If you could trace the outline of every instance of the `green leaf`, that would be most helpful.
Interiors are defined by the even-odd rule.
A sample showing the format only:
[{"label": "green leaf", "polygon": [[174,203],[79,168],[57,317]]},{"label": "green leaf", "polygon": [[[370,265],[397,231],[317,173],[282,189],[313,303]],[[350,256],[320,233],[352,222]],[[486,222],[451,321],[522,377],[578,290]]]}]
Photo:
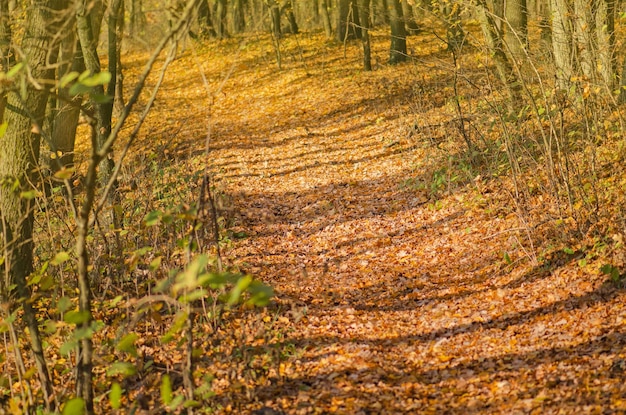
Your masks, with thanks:
[{"label": "green leaf", "polygon": [[57,303],[56,308],[59,313],[63,313],[72,307],[73,305],[70,299],[69,298],[64,296],[59,299]]},{"label": "green leaf", "polygon": [[620,273],[618,268],[610,264],[605,264],[600,268],[601,272],[607,275],[611,278],[612,281],[617,282],[620,280]]},{"label": "green leaf", "polygon": [[509,252],[504,252],[503,256],[506,263],[510,265],[513,262],[510,257],[508,253]]},{"label": "green leaf", "polygon": [[75,96],[84,94],[88,92],[89,92],[90,88],[80,83],[74,83],[70,88],[68,92],[71,96]]},{"label": "green leaf", "polygon": [[10,69],[6,74],[7,78],[11,78],[18,74],[24,66],[24,63],[20,62],[19,62]]},{"label": "green leaf", "polygon": [[64,322],[77,325],[88,322],[91,316],[89,312],[85,310],[81,311],[72,310],[67,312],[64,316]]},{"label": "green leaf", "polygon": [[564,248],[563,249],[563,250],[566,254],[571,255],[572,255],[576,252],[574,250],[568,247]]},{"label": "green leaf", "polygon": [[144,226],[149,227],[157,225],[160,221],[160,220],[162,213],[161,211],[152,211],[147,214],[146,215],[143,220],[144,224]]},{"label": "green leaf", "polygon": [[111,79],[111,75],[108,71],[103,71],[96,74],[83,78],[81,74],[82,79],[78,79],[82,84],[88,87],[94,87],[100,85],[105,85],[109,83]]},{"label": "green leaf", "polygon": [[66,402],[64,406],[63,405],[62,415],[83,415],[85,412],[85,404],[83,399],[79,397],[70,400]]},{"label": "green leaf", "polygon": [[179,301],[183,303],[190,303],[196,300],[203,298],[207,295],[207,291],[201,288],[198,288],[179,297]]},{"label": "green leaf", "polygon": [[118,376],[116,375],[130,376],[135,375],[137,371],[135,366],[128,362],[114,362],[111,366],[107,371],[107,376]]},{"label": "green leaf", "polygon": [[113,410],[114,409],[119,409],[121,406],[121,400],[123,391],[119,383],[115,382],[111,385],[111,389],[109,395],[109,402]]},{"label": "green leaf", "polygon": [[74,350],[78,345],[78,341],[75,339],[71,339],[63,343],[59,349],[60,354],[64,356],[66,356]]},{"label": "green leaf", "polygon": [[121,339],[118,343],[116,347],[117,350],[131,354],[132,356],[136,356],[137,354],[136,350],[135,343],[139,337],[136,333],[129,333]]},{"label": "green leaf", "polygon": [[54,175],[55,178],[61,180],[69,180],[73,175],[76,169],[72,168],[64,167],[57,171]]},{"label": "green leaf", "polygon": [[248,292],[249,292],[251,296],[247,303],[257,306],[266,306],[274,295],[273,288],[259,281],[253,281],[248,288]]},{"label": "green leaf", "polygon": [[59,87],[63,88],[67,87],[68,84],[73,81],[79,77],[79,73],[75,71],[71,71],[73,72],[68,73],[63,76],[59,82]]},{"label": "green leaf", "polygon": [[182,395],[177,395],[172,400],[169,405],[170,410],[174,410],[183,404],[185,397]]},{"label": "green leaf", "polygon": [[245,275],[240,278],[235,285],[231,291],[229,296],[228,303],[230,305],[236,304],[239,300],[242,294],[248,287],[252,281],[252,275]]},{"label": "green leaf", "polygon": [[162,258],[161,256],[158,256],[152,260],[149,265],[149,267],[150,271],[154,272],[155,271],[159,268],[161,264]]},{"label": "green leaf", "polygon": [[70,259],[70,256],[68,252],[62,251],[63,252],[58,252],[55,256],[50,262],[53,265],[59,265],[65,262]]},{"label": "green leaf", "polygon": [[110,307],[114,307],[118,304],[123,300],[123,297],[121,295],[117,295],[110,303]]},{"label": "green leaf", "polygon": [[30,190],[28,191],[24,191],[20,193],[20,198],[28,200],[31,200],[37,197],[37,191],[35,190]]},{"label": "green leaf", "polygon": [[167,406],[172,402],[172,388],[170,378],[168,374],[165,374],[162,379],[160,390],[162,402]]},{"label": "green leaf", "polygon": [[96,103],[101,104],[108,103],[112,101],[113,99],[111,96],[103,94],[91,93],[90,96]]}]

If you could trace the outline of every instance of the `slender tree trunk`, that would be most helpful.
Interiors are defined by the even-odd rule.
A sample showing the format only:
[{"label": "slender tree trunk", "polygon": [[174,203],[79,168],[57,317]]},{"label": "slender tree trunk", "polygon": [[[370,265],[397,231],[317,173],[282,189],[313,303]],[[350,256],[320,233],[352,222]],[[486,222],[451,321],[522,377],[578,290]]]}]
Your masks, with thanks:
[{"label": "slender tree trunk", "polygon": [[125,4],[124,0],[120,0],[120,4],[117,11],[115,32],[116,44],[116,48],[115,52],[117,65],[115,80],[116,84],[114,90],[114,110],[116,114],[120,114],[125,105],[124,94],[124,87],[123,80],[124,78],[121,58],[122,54],[122,43],[125,25],[124,19],[125,13]]},{"label": "slender tree trunk", "polygon": [[407,30],[408,34],[415,34],[419,32],[419,25],[418,25],[414,15],[412,6],[409,4],[408,0],[401,0],[402,10],[403,10],[403,14],[405,21],[405,26]]},{"label": "slender tree trunk", "polygon": [[[200,3],[197,16],[199,29],[201,36],[216,37],[217,35],[213,26],[213,21],[211,12],[211,8],[209,4],[208,0],[202,0]],[[135,1],[137,0],[130,0]]]},{"label": "slender tree trunk", "polygon": [[215,11],[213,15],[214,19],[215,19],[214,26],[218,38],[222,39],[228,37],[226,17],[227,17],[227,0],[217,0],[215,6]]},{"label": "slender tree trunk", "polygon": [[400,0],[388,0],[391,32],[391,42],[389,64],[395,64],[406,61],[407,57],[406,32],[402,12],[402,8]]},{"label": "slender tree trunk", "polygon": [[[52,128],[50,148],[50,153],[56,153],[55,159],[46,154],[43,158],[48,164],[52,174],[62,167],[73,167],[75,139],[80,113],[80,106],[82,102],[82,96],[69,97],[69,87],[59,88],[59,95],[61,99],[57,100],[57,107],[53,114]],[[59,80],[71,71],[75,71],[81,73],[85,70],[82,53],[72,30],[63,40],[61,46],[61,58],[57,76]]]},{"label": "slender tree trunk", "polygon": [[[48,97],[48,88],[37,88],[29,85],[26,89],[26,95],[22,97],[17,93],[10,93],[7,98],[7,107],[4,116],[8,128],[0,138],[0,177],[4,183],[0,187],[0,225],[7,243],[4,247],[6,255],[4,264],[15,287],[14,293],[17,297],[17,303],[23,307],[25,321],[29,331],[31,347],[39,376],[47,409],[51,411],[54,405],[52,384],[45,360],[37,319],[31,301],[31,290],[27,280],[33,270],[33,250],[34,200],[30,197],[25,197],[23,192],[32,191],[31,183],[38,183],[39,174],[37,173],[40,143],[40,129],[43,124]],[[31,76],[44,85],[54,79],[54,70],[48,65],[49,51],[53,49],[51,28],[55,27],[52,12],[59,9],[60,1],[33,1],[27,12],[27,24],[20,49],[24,55]]]},{"label": "slender tree trunk", "polygon": [[145,14],[143,10],[143,0],[130,0],[129,23],[129,34],[131,38],[141,37],[143,35],[147,22]]},{"label": "slender tree trunk", "polygon": [[292,0],[288,0],[283,3],[281,10],[281,14],[285,14],[289,23],[290,30],[292,34],[299,34],[299,29],[294,12],[293,8],[293,4]]},{"label": "slender tree trunk", "polygon": [[493,9],[493,23],[497,31],[501,34],[503,33],[503,20],[505,16],[505,0],[492,0],[493,6],[492,11]]},{"label": "slender tree trunk", "polygon": [[[10,13],[7,0],[0,0],[0,71],[5,72],[11,67],[13,66],[14,58],[14,54],[11,47],[12,37]],[[6,104],[6,96],[3,92],[0,96],[0,123],[2,123],[4,116],[4,112]]]},{"label": "slender tree trunk", "polygon": [[594,29],[595,23],[592,9],[593,3],[586,0],[574,0],[574,17],[573,15],[574,29],[573,33],[576,43],[577,61],[581,70],[583,75],[589,79],[594,79],[594,49],[592,37],[595,31]]},{"label": "slender tree trunk", "polygon": [[371,60],[371,51],[370,42],[369,29],[371,25],[370,12],[370,0],[359,0],[358,8],[362,24],[362,28],[361,39],[363,47],[363,67],[365,71],[372,71]]},{"label": "slender tree trunk", "polygon": [[570,15],[567,0],[550,0],[552,19],[552,41],[553,55],[556,72],[556,84],[559,89],[566,90],[569,88],[571,78],[573,74],[572,49],[571,46],[572,32],[568,16]]},{"label": "slender tree trunk", "polygon": [[280,12],[280,8],[277,0],[268,0],[267,4],[268,6],[271,21],[270,22],[271,29],[274,39],[278,39],[282,36],[281,25]]},{"label": "slender tree trunk", "polygon": [[244,5],[242,0],[232,0],[232,24],[234,33],[242,33],[245,29],[245,16]]},{"label": "slender tree trunk", "polygon": [[332,38],[333,34],[331,22],[330,15],[328,7],[328,0],[318,0],[319,8],[325,32],[325,34],[328,39]]},{"label": "slender tree trunk", "polygon": [[599,69],[600,76],[604,83],[612,91],[616,84],[617,77],[615,57],[614,53],[615,45],[615,0],[598,0],[596,14],[596,23],[595,21]]},{"label": "slender tree trunk", "polygon": [[339,42],[342,42],[348,38],[349,38],[350,28],[350,0],[338,0],[338,15],[336,35]]}]

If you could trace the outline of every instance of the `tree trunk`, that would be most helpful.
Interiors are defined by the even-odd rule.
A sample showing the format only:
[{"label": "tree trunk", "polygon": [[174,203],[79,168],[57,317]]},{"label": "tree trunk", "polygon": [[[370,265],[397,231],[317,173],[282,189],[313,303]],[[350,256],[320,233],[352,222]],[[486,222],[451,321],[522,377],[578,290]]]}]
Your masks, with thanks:
[{"label": "tree trunk", "polygon": [[402,10],[403,10],[403,14],[405,21],[405,26],[409,34],[416,34],[420,30],[414,15],[412,6],[409,4],[408,0],[401,0]]},{"label": "tree trunk", "polygon": [[227,17],[227,0],[217,0],[215,4],[215,9],[213,14],[214,20],[214,27],[218,38],[222,39],[228,37],[226,17]]},{"label": "tree trunk", "polygon": [[359,0],[358,7],[361,20],[362,24],[362,28],[361,39],[363,47],[363,67],[365,71],[372,71],[371,60],[371,49],[370,44],[369,29],[371,25],[370,12],[370,0]]},{"label": "tree trunk", "polygon": [[[197,18],[199,30],[201,36],[216,37],[217,35],[213,26],[213,21],[211,12],[211,8],[209,4],[208,0],[202,0],[199,5]],[[130,0],[135,1],[137,0]]]},{"label": "tree trunk", "polygon": [[596,12],[596,23],[595,21],[599,70],[600,76],[605,85],[612,91],[616,84],[616,65],[614,52],[615,42],[615,0],[598,0]]},{"label": "tree trunk", "polygon": [[512,59],[516,60],[520,65],[525,59],[525,51],[528,45],[527,38],[528,38],[527,23],[527,13],[526,0],[506,0],[505,13],[505,17],[507,24],[504,31],[504,39],[508,50]]},{"label": "tree trunk", "polygon": [[115,18],[116,22],[115,33],[116,44],[115,57],[117,64],[117,69],[115,79],[116,84],[114,90],[114,110],[116,114],[121,113],[125,105],[123,83],[123,79],[124,79],[121,59],[122,53],[122,41],[124,33],[125,23],[124,19],[125,13],[125,4],[124,0],[120,0],[120,4],[118,7],[117,14]]},{"label": "tree trunk", "polygon": [[293,4],[292,0],[288,0],[283,3],[281,10],[281,15],[283,12],[286,16],[289,23],[290,31],[293,34],[299,34],[299,28],[295,16],[293,8]]},{"label": "tree trunk", "polygon": [[328,8],[328,0],[318,0],[318,3],[321,16],[323,25],[324,26],[325,34],[328,39],[332,38],[333,33],[332,28],[330,16]]},{"label": "tree trunk", "polygon": [[570,80],[573,74],[572,51],[571,44],[572,32],[568,16],[570,15],[567,0],[550,0],[552,19],[552,41],[553,55],[556,72],[556,82],[557,88],[564,90],[568,89],[570,84]]},{"label": "tree trunk", "polygon": [[350,37],[350,0],[338,0],[338,15],[336,35],[339,42],[343,42]]},{"label": "tree trunk", "polygon": [[503,32],[503,20],[505,16],[505,0],[492,0],[493,8],[492,6],[493,14],[493,24],[496,29],[501,35]]},{"label": "tree trunk", "polygon": [[[9,11],[8,2],[5,0],[0,0],[0,71],[5,72],[11,67],[13,66],[14,60],[14,54],[11,47],[12,38],[11,23],[11,19],[9,15]],[[3,92],[0,96],[0,123],[2,123],[4,118],[4,112],[6,104],[6,96]]]},{"label": "tree trunk", "polygon": [[[59,90],[59,95],[62,99],[57,100],[57,107],[53,112],[51,142],[49,147],[50,153],[55,153],[55,158],[49,155],[44,155],[43,159],[48,165],[52,175],[62,167],[73,167],[75,139],[80,113],[80,106],[82,103],[82,96],[69,97],[69,86]],[[80,46],[75,37],[74,31],[71,31],[62,41],[60,52],[60,59],[61,63],[58,69],[57,77],[59,80],[69,72],[73,71],[81,73],[85,70],[82,53],[80,50]]]},{"label": "tree trunk", "polygon": [[406,61],[407,57],[406,32],[402,12],[401,0],[388,0],[391,32],[391,42],[389,64],[395,64]]},{"label": "tree trunk", "polygon": [[507,94],[507,108],[510,113],[514,112],[516,108],[521,102],[521,86],[503,49],[503,41],[492,16],[483,0],[479,0],[476,5],[476,12],[482,28],[487,45],[493,57],[498,76],[505,87]]},{"label": "tree trunk", "polygon": [[144,33],[145,27],[147,23],[145,14],[143,10],[143,0],[130,0],[129,23],[129,34],[131,38],[141,37]]},{"label": "tree trunk", "polygon": [[245,14],[243,0],[232,0],[232,25],[234,33],[242,33],[245,29]]},{"label": "tree trunk", "polygon": [[592,4],[586,0],[574,0],[574,15],[573,19],[574,25],[574,30],[573,32],[576,43],[577,61],[583,75],[590,80],[594,79],[595,66],[594,63],[594,47],[592,37],[595,31],[594,29],[595,23],[593,17]]},{"label": "tree trunk", "polygon": [[[25,192],[32,191],[31,183],[37,183],[39,175],[37,171],[40,145],[40,132],[44,119],[48,96],[48,88],[39,88],[29,85],[26,89],[26,96],[20,97],[18,93],[10,93],[7,97],[7,107],[4,115],[8,130],[0,138],[0,177],[4,183],[0,187],[0,222],[4,233],[5,269],[15,287],[14,293],[17,297],[17,303],[23,307],[25,321],[29,331],[31,346],[47,408],[51,412],[53,405],[52,384],[46,364],[39,332],[38,322],[31,301],[31,291],[26,281],[33,270],[33,252],[34,198],[23,196]],[[53,19],[52,10],[59,10],[59,1],[33,1],[32,7],[28,8],[27,23],[20,48],[29,67],[29,74],[39,82],[53,81],[54,71],[48,64],[48,53],[52,49]]]},{"label": "tree trunk", "polygon": [[275,39],[279,39],[282,35],[280,19],[280,8],[277,0],[268,0],[267,4],[269,9],[271,31]]}]

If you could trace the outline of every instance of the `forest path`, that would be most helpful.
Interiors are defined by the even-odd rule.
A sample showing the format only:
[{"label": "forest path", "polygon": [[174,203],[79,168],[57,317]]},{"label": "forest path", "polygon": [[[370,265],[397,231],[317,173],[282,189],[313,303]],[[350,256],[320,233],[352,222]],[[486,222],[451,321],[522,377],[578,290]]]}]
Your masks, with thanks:
[{"label": "forest path", "polygon": [[[613,400],[601,388],[624,389],[619,380],[610,377],[594,384],[598,371],[609,373],[625,342],[621,332],[623,316],[609,313],[622,294],[602,284],[603,276],[585,274],[576,265],[576,257],[559,251],[547,252],[543,265],[532,265],[518,230],[521,226],[508,196],[494,184],[477,179],[464,186],[452,185],[444,167],[428,164],[442,160],[440,149],[428,142],[451,132],[440,129],[414,135],[406,127],[412,118],[420,124],[442,125],[453,117],[444,97],[450,87],[436,72],[414,74],[412,68],[380,68],[372,73],[361,73],[355,63],[323,61],[337,55],[313,50],[317,64],[306,66],[294,59],[289,69],[278,72],[259,57],[242,63],[219,91],[210,112],[214,124],[209,162],[219,186],[232,196],[238,216],[238,228],[248,236],[234,242],[226,253],[237,265],[276,288],[279,315],[289,320],[283,344],[292,347],[293,355],[286,357],[277,380],[253,390],[254,399],[289,413],[516,413],[569,411],[605,405]],[[184,88],[178,105],[188,105],[190,118],[207,112],[195,95],[202,96],[202,86]],[[228,59],[212,72],[221,74],[209,82],[218,89],[228,71]],[[444,172],[443,189],[437,184],[438,193],[430,192],[437,169]],[[203,137],[203,123],[185,125]],[[514,264],[510,265],[502,258],[505,251]]]}]

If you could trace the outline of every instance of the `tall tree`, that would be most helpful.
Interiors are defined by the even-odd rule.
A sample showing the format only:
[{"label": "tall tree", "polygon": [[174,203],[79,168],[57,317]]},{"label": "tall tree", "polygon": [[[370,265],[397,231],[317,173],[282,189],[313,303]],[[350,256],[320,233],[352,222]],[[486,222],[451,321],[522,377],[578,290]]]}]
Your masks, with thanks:
[{"label": "tall tree", "polygon": [[364,70],[368,71],[372,71],[371,60],[371,52],[369,30],[371,25],[370,10],[370,4],[371,0],[359,0],[358,7],[362,23],[362,30],[361,39],[363,47],[363,66]]},{"label": "tall tree", "polygon": [[[23,92],[15,91],[8,94],[5,115],[7,126],[5,134],[0,136],[0,218],[5,256],[3,265],[13,284],[17,301],[23,308],[25,321],[29,331],[31,347],[46,403],[49,410],[53,407],[52,384],[46,364],[36,316],[31,301],[31,291],[27,280],[33,270],[33,239],[34,211],[33,185],[38,182],[38,162],[42,129],[49,91],[54,75],[54,69],[48,64],[49,52],[54,49],[52,39],[60,17],[54,13],[59,10],[63,2],[56,0],[40,0],[31,2],[27,10],[27,21],[20,46],[22,62],[28,67],[29,79],[33,79]],[[11,43],[11,38],[2,41]]]},{"label": "tall tree", "polygon": [[299,32],[299,28],[296,19],[293,7],[293,0],[285,0],[281,7],[281,14],[286,15],[289,26],[290,31],[292,34],[296,34]]},{"label": "tall tree", "polygon": [[484,0],[477,0],[476,5],[476,12],[488,47],[494,61],[498,76],[505,87],[507,94],[507,98],[506,102],[509,112],[513,112],[521,101],[521,86],[509,60],[503,49],[503,40],[501,32],[499,31],[494,18],[495,13],[490,12]]},{"label": "tall tree", "polygon": [[337,7],[338,5],[338,15],[336,35],[338,41],[342,42],[348,39],[360,38],[361,33],[358,9],[352,0],[338,0]]},{"label": "tall tree", "polygon": [[565,90],[569,88],[571,78],[573,74],[572,49],[572,32],[571,23],[569,17],[571,13],[568,0],[550,0],[550,6],[552,18],[552,43],[553,55],[556,71],[556,84],[559,89]]},{"label": "tall tree", "polygon": [[332,28],[329,9],[329,0],[318,0],[318,6],[320,13],[326,37],[330,39],[333,33]]},{"label": "tall tree", "polygon": [[403,14],[405,21],[405,26],[409,34],[416,34],[419,30],[419,26],[417,22],[416,18],[414,14],[414,10],[412,6],[409,2],[409,0],[401,0],[402,10],[403,10]]},{"label": "tall tree", "polygon": [[400,2],[402,0],[388,0],[389,9],[391,36],[390,54],[389,63],[391,64],[395,64],[406,61],[407,57],[406,31],[403,17],[402,6]]},{"label": "tall tree", "polygon": [[213,16],[214,20],[213,26],[215,30],[216,34],[218,38],[225,38],[229,36],[227,29],[227,0],[216,0],[214,8]]},{"label": "tall tree", "polygon": [[528,32],[527,27],[527,14],[526,0],[506,0],[505,7],[505,16],[506,26],[504,29],[504,40],[512,59],[521,62],[525,56],[525,50],[527,47]]}]

